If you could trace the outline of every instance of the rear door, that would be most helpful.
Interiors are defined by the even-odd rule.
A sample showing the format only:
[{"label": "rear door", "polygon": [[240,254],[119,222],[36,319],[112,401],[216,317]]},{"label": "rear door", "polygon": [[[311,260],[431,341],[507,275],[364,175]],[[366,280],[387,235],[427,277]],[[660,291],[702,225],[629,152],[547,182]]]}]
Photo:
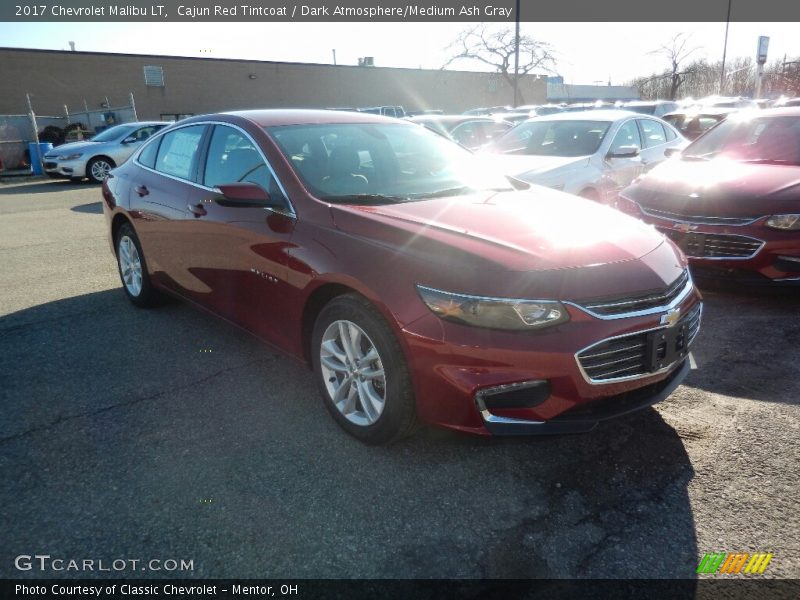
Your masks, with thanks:
[{"label": "rear door", "polygon": [[191,241],[187,239],[185,226],[190,214],[187,207],[190,192],[194,190],[201,145],[207,130],[206,124],[187,126],[172,130],[146,146],[136,159],[138,168],[133,171],[131,176],[130,201],[131,211],[149,270],[158,283],[184,295],[200,288],[200,283],[187,269],[185,256],[191,253]]},{"label": "rear door", "polygon": [[607,167],[604,174],[606,179],[610,181],[610,191],[617,191],[628,185],[639,175],[643,172],[643,167],[641,154],[642,150],[642,143],[640,131],[635,119],[629,119],[620,126],[613,138],[609,149],[609,153],[617,152],[626,147],[637,147],[640,153],[638,156],[630,157],[606,158],[604,163]]},{"label": "rear door", "polygon": [[645,170],[649,170],[667,158],[665,151],[669,147],[666,129],[662,123],[654,119],[643,118],[638,120],[642,141],[641,162]]}]

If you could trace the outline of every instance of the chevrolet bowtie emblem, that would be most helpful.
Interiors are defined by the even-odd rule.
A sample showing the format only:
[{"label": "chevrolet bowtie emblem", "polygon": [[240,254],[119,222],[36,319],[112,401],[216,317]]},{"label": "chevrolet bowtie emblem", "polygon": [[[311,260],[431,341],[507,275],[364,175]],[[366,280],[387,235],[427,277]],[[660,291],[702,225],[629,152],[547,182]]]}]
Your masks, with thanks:
[{"label": "chevrolet bowtie emblem", "polygon": [[675,325],[678,321],[680,317],[680,308],[677,308],[669,310],[669,311],[660,317],[660,324],[669,327]]},{"label": "chevrolet bowtie emblem", "polygon": [[688,223],[675,223],[672,227],[676,230],[686,233],[697,229],[697,227]]}]

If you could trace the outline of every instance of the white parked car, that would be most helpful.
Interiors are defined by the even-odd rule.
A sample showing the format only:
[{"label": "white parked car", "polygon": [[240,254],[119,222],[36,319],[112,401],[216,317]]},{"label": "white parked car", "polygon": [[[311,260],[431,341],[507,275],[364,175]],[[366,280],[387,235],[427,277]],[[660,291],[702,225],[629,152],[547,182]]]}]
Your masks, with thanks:
[{"label": "white parked car", "polygon": [[146,121],[129,123],[113,126],[96,135],[89,140],[64,144],[56,147],[44,156],[44,169],[46,174],[55,178],[64,177],[79,181],[85,177],[96,183],[104,181],[110,170],[126,161],[140,145],[153,134],[172,123],[163,121]]},{"label": "white parked car", "polygon": [[483,152],[495,154],[496,166],[504,173],[523,181],[549,187],[603,202],[615,199],[617,191],[627,186],[638,176],[667,158],[673,152],[685,147],[688,143],[676,129],[660,119],[622,110],[596,110],[579,112],[569,112],[534,118],[522,123],[485,148]]}]

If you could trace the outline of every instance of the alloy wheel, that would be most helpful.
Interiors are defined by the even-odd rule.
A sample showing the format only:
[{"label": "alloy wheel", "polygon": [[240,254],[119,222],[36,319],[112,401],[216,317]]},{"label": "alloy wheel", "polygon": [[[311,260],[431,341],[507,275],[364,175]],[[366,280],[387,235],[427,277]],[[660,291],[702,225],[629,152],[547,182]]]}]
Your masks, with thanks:
[{"label": "alloy wheel", "polygon": [[124,284],[127,290],[132,296],[137,297],[142,292],[142,267],[140,255],[135,244],[131,238],[124,234],[119,240],[118,249],[118,257],[120,270]]},{"label": "alloy wheel", "polygon": [[386,377],[382,361],[375,345],[366,333],[356,324],[347,320],[338,320],[331,323],[324,332],[320,347],[320,361],[321,369],[327,391],[333,403],[342,415],[351,422],[360,426],[368,426],[374,424],[380,417],[384,409],[386,397]]},{"label": "alloy wheel", "polygon": [[108,176],[108,174],[113,167],[106,161],[101,159],[99,160],[95,160],[92,164],[90,170],[92,178],[97,181],[104,181]]}]

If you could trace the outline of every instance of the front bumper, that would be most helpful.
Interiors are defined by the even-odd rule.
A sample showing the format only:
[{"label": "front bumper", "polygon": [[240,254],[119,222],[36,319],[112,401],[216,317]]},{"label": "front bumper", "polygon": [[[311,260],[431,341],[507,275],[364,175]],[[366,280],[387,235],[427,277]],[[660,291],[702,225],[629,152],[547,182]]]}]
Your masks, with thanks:
[{"label": "front bumper", "polygon": [[677,244],[686,254],[695,275],[754,283],[791,283],[800,282],[800,231],[780,231],[765,226],[766,216],[742,225],[716,225],[697,222],[665,219],[644,212],[638,204],[625,199],[619,208],[653,226]]},{"label": "front bumper", "polygon": [[[537,332],[506,332],[470,327],[442,320],[431,313],[405,327],[403,335],[415,388],[418,415],[423,420],[448,428],[484,435],[520,435],[582,432],[591,430],[600,422],[650,405],[667,397],[685,377],[689,369],[687,357],[693,337],[677,352],[670,356],[669,363],[634,376],[610,377],[603,382],[586,377],[579,354],[603,341],[664,331],[671,327],[662,323],[663,313],[612,319],[600,319],[575,306],[568,306],[571,321]],[[698,314],[701,302],[695,288],[676,306],[683,315]]]},{"label": "front bumper", "polygon": [[44,161],[44,169],[46,174],[56,177],[75,178],[81,178],[85,177],[86,169],[86,161],[80,159],[76,160],[68,161],[59,160],[55,158],[45,156]]},{"label": "front bumper", "polygon": [[672,370],[666,379],[622,394],[587,403],[565,412],[548,421],[529,421],[494,416],[488,410],[482,410],[485,428],[493,435],[537,435],[583,433],[593,430],[600,422],[622,416],[648,407],[665,399],[674,392],[690,372],[690,362],[685,358],[681,364]]}]

